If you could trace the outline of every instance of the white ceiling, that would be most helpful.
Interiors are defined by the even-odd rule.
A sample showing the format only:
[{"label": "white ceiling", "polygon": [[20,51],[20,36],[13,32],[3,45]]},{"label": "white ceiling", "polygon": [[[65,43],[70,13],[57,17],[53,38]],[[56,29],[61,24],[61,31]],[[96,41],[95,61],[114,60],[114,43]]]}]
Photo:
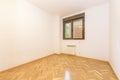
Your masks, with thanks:
[{"label": "white ceiling", "polygon": [[102,3],[108,2],[108,0],[27,0],[31,2],[40,8],[50,13],[61,16],[64,16],[78,12],[80,12],[80,11],[93,6],[98,5]]}]

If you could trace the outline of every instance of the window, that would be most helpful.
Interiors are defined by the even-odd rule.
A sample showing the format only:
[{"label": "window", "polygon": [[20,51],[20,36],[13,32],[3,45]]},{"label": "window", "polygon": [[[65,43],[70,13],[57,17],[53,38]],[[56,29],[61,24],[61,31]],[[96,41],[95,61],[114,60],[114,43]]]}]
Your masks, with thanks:
[{"label": "window", "polygon": [[85,13],[83,13],[81,14],[69,17],[63,19],[63,39],[66,40],[81,40],[85,39],[85,22],[84,24],[85,20],[84,17],[85,19]]}]

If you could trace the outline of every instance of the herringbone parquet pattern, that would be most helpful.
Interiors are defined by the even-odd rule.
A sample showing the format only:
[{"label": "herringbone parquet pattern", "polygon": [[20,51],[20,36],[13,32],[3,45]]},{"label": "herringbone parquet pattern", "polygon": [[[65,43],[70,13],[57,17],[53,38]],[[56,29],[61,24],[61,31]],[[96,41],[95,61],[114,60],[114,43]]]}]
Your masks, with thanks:
[{"label": "herringbone parquet pattern", "polygon": [[[54,54],[38,60],[34,61],[30,63],[26,64],[20,66],[3,72],[0,72],[0,80],[118,80],[111,68],[109,64],[109,63],[92,59],[80,57],[75,56],[71,55],[61,54]],[[66,73],[67,71],[67,75]]]}]

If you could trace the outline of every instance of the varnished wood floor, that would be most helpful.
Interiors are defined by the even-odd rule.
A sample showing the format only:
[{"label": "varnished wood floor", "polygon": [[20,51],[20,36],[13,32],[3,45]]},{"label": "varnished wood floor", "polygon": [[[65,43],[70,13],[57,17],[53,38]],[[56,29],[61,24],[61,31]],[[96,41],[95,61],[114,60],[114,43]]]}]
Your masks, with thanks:
[{"label": "varnished wood floor", "polygon": [[100,61],[92,59],[80,57],[75,56],[71,55],[61,54],[54,54],[49,56],[48,56],[44,58],[31,62],[27,64],[25,64],[15,68],[7,70],[7,71],[0,72],[0,80],[118,80],[111,68],[108,62]]}]

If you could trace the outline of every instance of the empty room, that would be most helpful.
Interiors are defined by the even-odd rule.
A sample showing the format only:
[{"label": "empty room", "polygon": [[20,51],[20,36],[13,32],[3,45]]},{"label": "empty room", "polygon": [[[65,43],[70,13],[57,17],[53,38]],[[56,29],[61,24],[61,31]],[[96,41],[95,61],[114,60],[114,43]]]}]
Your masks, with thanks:
[{"label": "empty room", "polygon": [[0,80],[120,80],[120,22],[120,0],[0,0]]}]

